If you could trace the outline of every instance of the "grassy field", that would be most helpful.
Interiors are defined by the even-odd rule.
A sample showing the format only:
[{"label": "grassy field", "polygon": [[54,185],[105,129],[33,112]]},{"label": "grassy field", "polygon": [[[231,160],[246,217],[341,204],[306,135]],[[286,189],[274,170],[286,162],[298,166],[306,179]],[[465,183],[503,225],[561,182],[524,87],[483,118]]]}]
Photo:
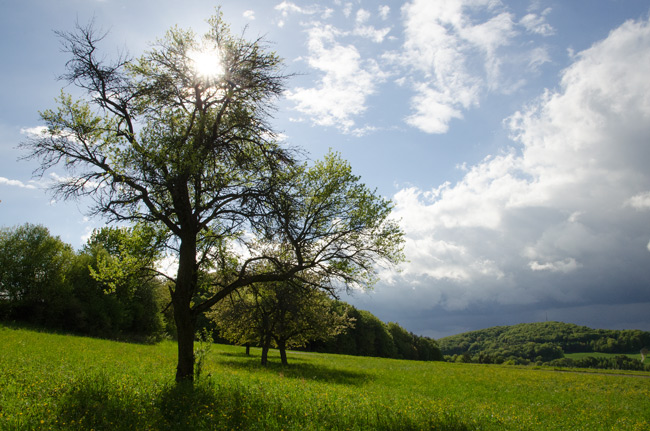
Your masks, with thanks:
[{"label": "grassy field", "polygon": [[243,348],[213,345],[205,357],[202,378],[192,387],[173,384],[176,347],[171,341],[155,345],[139,345],[63,335],[56,335],[0,326],[0,430],[58,429],[101,430],[231,430],[541,430],[650,430],[650,375],[587,374],[521,367],[470,364],[430,363],[290,352],[288,367],[280,367],[278,357],[271,356],[272,365],[267,368],[259,367],[259,351],[253,350],[253,357],[246,357]]}]

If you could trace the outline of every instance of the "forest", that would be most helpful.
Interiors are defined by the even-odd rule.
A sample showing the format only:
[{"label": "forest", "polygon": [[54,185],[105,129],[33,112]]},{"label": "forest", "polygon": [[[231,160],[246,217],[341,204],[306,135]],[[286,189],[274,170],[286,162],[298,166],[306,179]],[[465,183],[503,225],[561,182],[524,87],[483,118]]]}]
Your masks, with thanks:
[{"label": "forest", "polygon": [[[446,360],[456,362],[524,364],[534,363],[555,366],[590,368],[612,368],[617,369],[650,370],[650,365],[644,360],[646,350],[650,345],[650,333],[638,330],[616,330],[596,329],[563,322],[539,322],[493,327],[446,337],[438,340],[442,352]],[[565,353],[593,353],[577,359],[565,357]],[[644,361],[628,357],[632,353]]]}]

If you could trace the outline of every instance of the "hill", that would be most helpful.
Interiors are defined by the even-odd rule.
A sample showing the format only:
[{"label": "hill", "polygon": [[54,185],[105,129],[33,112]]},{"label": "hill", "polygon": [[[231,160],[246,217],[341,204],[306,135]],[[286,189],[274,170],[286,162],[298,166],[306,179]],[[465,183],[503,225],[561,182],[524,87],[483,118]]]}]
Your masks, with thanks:
[{"label": "hill", "polygon": [[499,326],[455,335],[438,340],[439,347],[447,360],[467,362],[490,363],[498,363],[509,362],[519,364],[534,362],[550,363],[555,366],[563,363],[551,363],[564,357],[564,365],[572,365],[564,355],[566,353],[596,352],[626,354],[632,352],[641,357],[639,353],[642,348],[650,348],[650,333],[638,330],[613,330],[597,329],[561,322],[539,322],[537,323],[525,323],[509,326]]},{"label": "hill", "polygon": [[421,429],[452,430],[534,430],[599,429],[633,430],[650,429],[650,387],[647,373],[623,374],[555,372],[551,369],[417,361],[297,352],[289,352],[290,366],[280,366],[278,352],[273,350],[268,367],[259,366],[260,349],[252,349],[253,356],[246,356],[244,348],[217,344],[202,353],[203,373],[194,386],[174,384],[176,344],[170,341],[148,345],[44,333],[0,325],[0,430],[7,430],[245,430],[416,430]]}]

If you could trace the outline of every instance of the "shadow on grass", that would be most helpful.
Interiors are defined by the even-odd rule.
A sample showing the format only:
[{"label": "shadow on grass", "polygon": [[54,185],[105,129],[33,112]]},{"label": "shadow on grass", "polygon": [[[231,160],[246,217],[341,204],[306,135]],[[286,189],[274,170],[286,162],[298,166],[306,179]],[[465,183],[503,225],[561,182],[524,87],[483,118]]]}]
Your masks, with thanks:
[{"label": "shadow on grass", "polygon": [[141,403],[128,391],[121,391],[119,387],[103,374],[94,376],[85,376],[73,384],[69,391],[65,393],[57,403],[57,412],[58,424],[64,429],[112,429],[116,430],[137,429],[146,429],[148,419],[136,406]]},{"label": "shadow on grass", "polygon": [[[397,409],[388,409],[384,406],[371,406],[360,410],[352,409],[341,415],[341,405],[325,405],[316,410],[308,408],[311,399],[299,396],[295,401],[287,401],[256,386],[248,386],[235,382],[218,383],[208,377],[192,384],[180,384],[156,385],[149,382],[143,387],[120,384],[102,374],[82,377],[57,401],[57,424],[53,424],[55,429],[104,430],[298,430],[304,429],[317,430],[360,429],[408,431],[422,429],[434,429],[444,431],[465,431],[480,428],[479,424],[469,424],[452,413],[436,417],[426,416],[417,418],[405,416]],[[296,376],[313,371],[316,367],[295,366]],[[268,371],[281,370],[287,374],[288,368],[272,367]]]},{"label": "shadow on grass", "polygon": [[307,381],[315,381],[333,384],[360,386],[373,380],[374,376],[370,373],[346,370],[319,365],[315,365],[308,361],[297,358],[293,358],[287,366],[277,362],[270,362],[265,366],[261,366],[259,357],[245,355],[236,360],[223,360],[219,361],[219,365],[234,369],[255,372],[265,372],[288,378],[300,379]]},{"label": "shadow on grass", "polygon": [[[227,352],[221,351],[217,353],[220,356],[237,358],[250,359],[256,358],[259,363],[261,356],[261,348],[252,348],[250,354],[246,354],[245,351],[237,352]],[[312,354],[311,352],[291,351],[293,355],[289,357],[289,362],[292,363],[310,361],[308,355]],[[279,351],[276,349],[270,349],[269,354],[269,361],[272,362],[280,359]]]},{"label": "shadow on grass", "polygon": [[[102,374],[81,379],[63,396],[57,404],[58,427],[63,429],[132,430],[226,430],[249,429],[250,418],[245,415],[257,404],[251,401],[255,399],[245,387],[219,387],[207,378],[195,383],[171,384],[157,387],[152,392],[142,391],[132,387],[125,387],[110,381]],[[269,409],[258,401],[258,407],[262,410]]]},{"label": "shadow on grass", "polygon": [[12,330],[23,330],[45,334],[55,335],[80,337],[124,343],[142,345],[155,345],[162,341],[165,337],[154,337],[143,335],[116,332],[112,333],[105,331],[94,331],[86,332],[79,330],[76,331],[71,329],[43,326],[36,323],[25,322],[12,320],[10,321],[0,319],[0,326]]}]

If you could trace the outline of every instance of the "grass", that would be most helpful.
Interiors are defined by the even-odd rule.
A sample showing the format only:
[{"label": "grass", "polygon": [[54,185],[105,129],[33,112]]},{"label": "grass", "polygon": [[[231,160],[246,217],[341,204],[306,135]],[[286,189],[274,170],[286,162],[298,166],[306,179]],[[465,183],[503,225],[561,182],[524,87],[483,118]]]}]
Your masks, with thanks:
[{"label": "grass", "polygon": [[193,386],[173,384],[177,346],[172,341],[148,346],[71,336],[51,334],[0,326],[0,430],[60,429],[105,430],[435,430],[650,430],[650,373],[631,376],[587,374],[521,367],[469,364],[435,363],[290,352],[288,367],[279,366],[279,357],[272,355],[270,367],[259,367],[259,351],[253,349],[253,356],[247,357],[241,347],[214,345],[205,359],[203,377]]}]

